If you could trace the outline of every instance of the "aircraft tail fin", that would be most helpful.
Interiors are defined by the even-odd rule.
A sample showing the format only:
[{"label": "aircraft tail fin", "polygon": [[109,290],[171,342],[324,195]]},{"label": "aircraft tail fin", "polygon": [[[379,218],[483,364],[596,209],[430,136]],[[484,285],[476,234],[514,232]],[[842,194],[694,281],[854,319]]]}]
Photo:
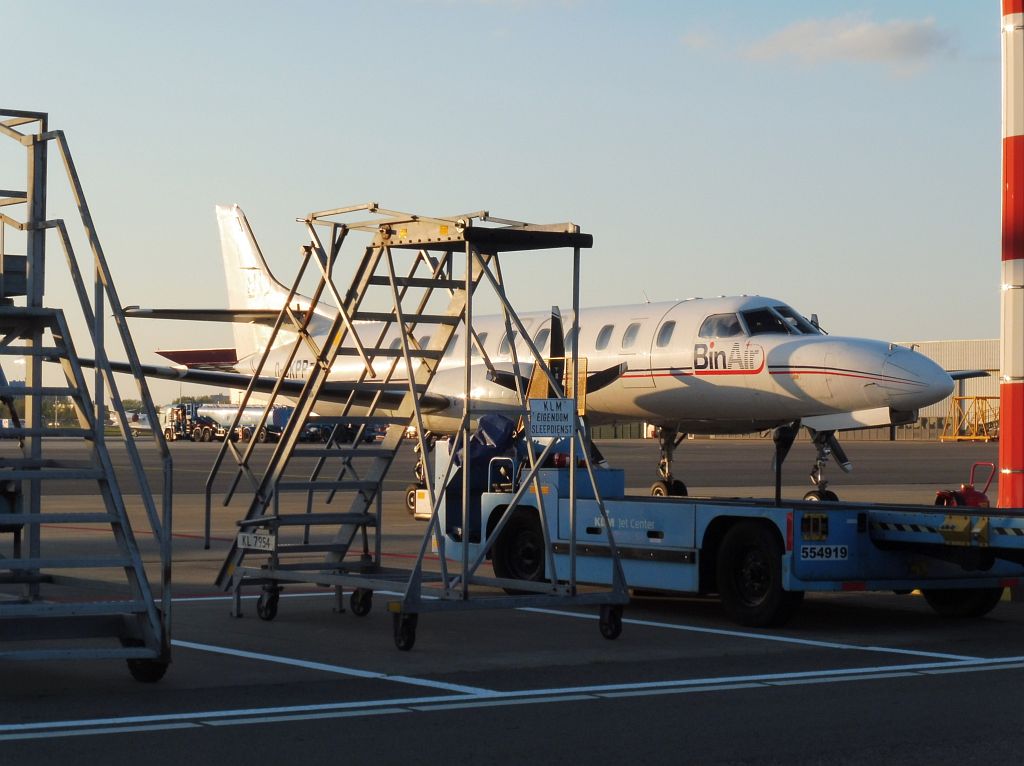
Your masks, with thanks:
[{"label": "aircraft tail fin", "polygon": [[[256,241],[251,228],[239,205],[216,205],[216,211],[230,308],[236,310],[281,310],[289,292],[271,273]],[[233,327],[237,354],[239,361],[261,352],[270,340],[271,328],[258,323],[235,323]]]}]

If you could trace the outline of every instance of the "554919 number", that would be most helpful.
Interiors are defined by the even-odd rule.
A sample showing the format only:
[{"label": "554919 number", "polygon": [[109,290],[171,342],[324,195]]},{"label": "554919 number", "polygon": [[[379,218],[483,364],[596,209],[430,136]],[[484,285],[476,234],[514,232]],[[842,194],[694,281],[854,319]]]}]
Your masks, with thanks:
[{"label": "554919 number", "polygon": [[800,548],[800,558],[804,560],[822,560],[826,561],[847,560],[849,557],[849,550],[847,545],[802,545]]}]

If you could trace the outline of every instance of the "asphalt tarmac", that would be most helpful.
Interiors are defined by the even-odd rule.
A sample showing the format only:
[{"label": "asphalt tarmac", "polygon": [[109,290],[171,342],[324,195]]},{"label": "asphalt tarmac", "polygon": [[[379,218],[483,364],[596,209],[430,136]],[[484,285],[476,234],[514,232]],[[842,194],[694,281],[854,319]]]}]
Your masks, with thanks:
[{"label": "asphalt tarmac", "polygon": [[[122,661],[4,662],[0,694],[0,764],[243,762],[268,763],[338,760],[381,763],[576,763],[909,764],[1018,762],[1024,735],[1013,717],[1024,700],[1024,604],[1005,600],[985,619],[962,621],[936,617],[919,596],[869,593],[810,594],[793,620],[779,629],[739,629],[712,598],[637,598],[626,608],[623,634],[612,642],[601,637],[593,607],[422,614],[413,651],[396,651],[384,592],[375,594],[373,610],[364,617],[335,612],[332,592],[314,587],[288,588],[273,622],[256,618],[252,592],[243,600],[243,618],[230,617],[230,599],[211,585],[243,512],[214,504],[212,546],[203,548],[204,485],[217,445],[174,444],[174,660],[164,680],[151,686],[132,681]],[[853,442],[847,448],[856,470],[848,476],[832,469],[833,487],[842,498],[931,502],[936,489],[959,485],[975,462],[995,459],[994,445]],[[771,487],[770,442],[692,441],[680,446],[676,471],[695,493],[760,494]],[[422,537],[424,525],[411,519],[400,505],[413,457],[406,449],[388,479],[385,502],[385,563],[407,566]],[[654,478],[655,444],[638,442],[601,442],[606,458],[627,471],[628,485],[640,493]],[[802,496],[814,450],[798,443],[786,466],[785,495]],[[84,508],[96,501],[82,486],[46,494],[49,509]],[[52,529],[60,546],[93,545],[84,529]],[[154,543],[137,527],[147,563],[154,563]]]}]

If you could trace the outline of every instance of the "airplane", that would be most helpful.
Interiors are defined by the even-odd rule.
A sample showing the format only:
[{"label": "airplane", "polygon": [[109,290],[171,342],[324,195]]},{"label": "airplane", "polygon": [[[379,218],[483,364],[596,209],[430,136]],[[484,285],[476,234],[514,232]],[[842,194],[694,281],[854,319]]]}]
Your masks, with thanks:
[{"label": "airplane", "polygon": [[[657,426],[660,457],[651,495],[686,496],[687,486],[672,473],[674,452],[686,435],[738,434],[773,430],[776,465],[781,465],[800,428],[807,428],[817,452],[806,500],[837,501],[823,474],[830,457],[847,473],[852,466],[835,436],[838,431],[910,423],[919,409],[946,398],[954,388],[954,377],[916,350],[885,341],[827,335],[813,315],[810,320],[782,301],[752,294],[580,309],[578,353],[597,374],[586,395],[587,419],[591,425],[643,421]],[[271,273],[248,222],[238,205],[216,207],[230,309],[125,309],[129,317],[232,322],[235,349],[158,350],[177,367],[143,366],[146,376],[243,389],[249,385],[271,333],[273,321],[290,292]],[[512,344],[521,358],[527,348],[520,338],[506,336],[503,316],[474,317],[477,340],[471,376],[474,414],[519,410],[512,361]],[[434,434],[452,433],[461,421],[464,384],[463,343],[455,336],[421,402],[426,427]],[[563,332],[560,311],[518,313],[538,350],[548,349],[551,357],[563,357],[574,341]],[[360,359],[338,357],[315,408],[320,416],[338,415],[352,391],[343,381],[355,379],[361,368]],[[290,365],[282,392],[298,391],[313,358],[305,349]],[[310,335],[322,334],[334,316],[320,303],[309,325]],[[270,368],[280,373],[291,343],[270,351]],[[255,381],[255,391],[271,391],[276,378]],[[395,349],[401,340],[393,334],[383,342]],[[965,372],[956,377],[972,377],[979,373]],[[485,365],[481,347],[492,364]]]}]

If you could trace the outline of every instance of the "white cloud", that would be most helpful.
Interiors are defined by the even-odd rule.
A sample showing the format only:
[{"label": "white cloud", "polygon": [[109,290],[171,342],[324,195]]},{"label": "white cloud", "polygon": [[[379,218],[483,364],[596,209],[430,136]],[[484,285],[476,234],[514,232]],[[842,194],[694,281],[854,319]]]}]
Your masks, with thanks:
[{"label": "white cloud", "polygon": [[838,60],[879,63],[887,65],[896,72],[907,74],[916,71],[935,57],[952,55],[955,51],[950,35],[939,28],[933,18],[917,20],[896,20],[880,23],[861,16],[848,15],[831,19],[813,19],[796,22],[747,47],[744,52],[749,58],[761,60],[792,58],[808,63]]}]

